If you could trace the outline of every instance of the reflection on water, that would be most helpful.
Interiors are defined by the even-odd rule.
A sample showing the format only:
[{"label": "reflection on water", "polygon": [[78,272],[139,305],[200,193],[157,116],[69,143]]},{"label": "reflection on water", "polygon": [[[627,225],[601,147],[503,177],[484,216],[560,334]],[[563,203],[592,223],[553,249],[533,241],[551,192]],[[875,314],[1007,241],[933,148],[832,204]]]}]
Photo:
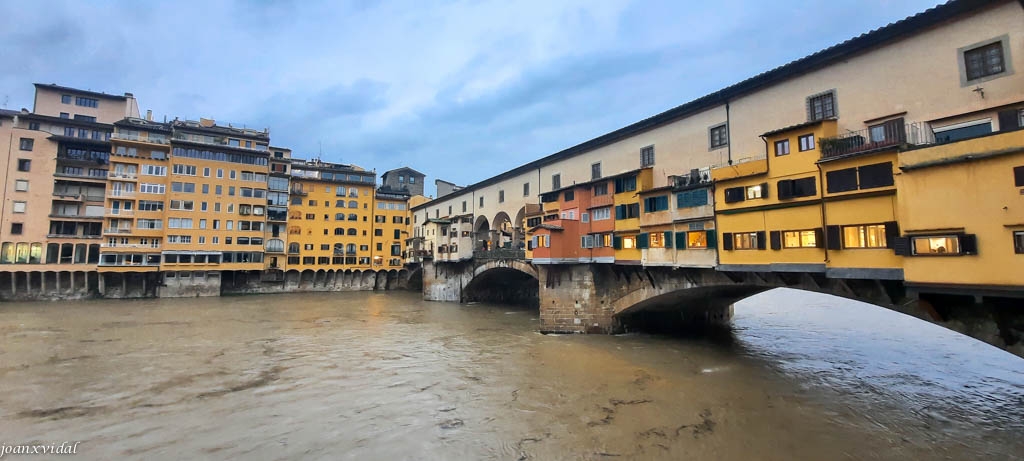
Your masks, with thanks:
[{"label": "reflection on water", "polygon": [[0,310],[0,431],[1,443],[82,441],[78,453],[88,459],[130,458],[375,459],[1011,459],[1024,449],[1024,360],[930,324],[864,304],[795,291],[775,290],[737,304],[733,331],[724,337],[674,338],[635,334],[619,336],[537,335],[535,312],[481,304],[426,303],[413,293],[336,293],[178,300],[1,305]]}]

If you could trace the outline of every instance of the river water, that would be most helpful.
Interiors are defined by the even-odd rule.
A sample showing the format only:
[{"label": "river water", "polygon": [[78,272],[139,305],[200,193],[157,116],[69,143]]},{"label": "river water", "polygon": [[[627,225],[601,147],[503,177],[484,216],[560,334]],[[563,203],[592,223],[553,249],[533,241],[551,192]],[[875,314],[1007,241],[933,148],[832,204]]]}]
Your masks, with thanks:
[{"label": "river water", "polygon": [[106,301],[0,304],[0,444],[80,442],[76,454],[86,459],[498,459],[714,459],[733,460],[954,459],[1013,459],[1024,454],[1024,359],[930,324],[865,304],[804,292],[778,289],[738,303],[732,330],[702,337],[543,335],[536,333],[537,312],[500,306],[423,302],[416,293],[367,293],[294,294],[177,300]]}]

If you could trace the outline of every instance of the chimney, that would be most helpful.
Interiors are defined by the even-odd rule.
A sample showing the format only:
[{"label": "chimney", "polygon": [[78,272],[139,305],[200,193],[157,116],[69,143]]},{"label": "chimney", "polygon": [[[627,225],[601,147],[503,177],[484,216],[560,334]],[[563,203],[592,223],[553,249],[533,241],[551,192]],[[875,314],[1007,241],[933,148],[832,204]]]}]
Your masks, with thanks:
[{"label": "chimney", "polygon": [[153,121],[153,114],[152,110],[147,110],[146,116],[146,120],[149,121]]}]

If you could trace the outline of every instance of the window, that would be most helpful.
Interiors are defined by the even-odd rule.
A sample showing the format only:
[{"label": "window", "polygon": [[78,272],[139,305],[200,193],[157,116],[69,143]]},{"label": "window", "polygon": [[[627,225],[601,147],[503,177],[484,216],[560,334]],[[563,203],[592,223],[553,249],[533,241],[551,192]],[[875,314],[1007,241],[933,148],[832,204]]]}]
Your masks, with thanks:
[{"label": "window", "polygon": [[1015,231],[1013,234],[1014,250],[1016,254],[1024,254],[1024,231]]},{"label": "window", "polygon": [[743,233],[736,233],[732,235],[733,239],[733,248],[737,250],[750,250],[763,249],[763,236],[764,232],[747,232]]},{"label": "window", "polygon": [[235,170],[230,170],[229,173],[230,179],[236,179],[237,175],[237,171]]},{"label": "window", "polygon": [[597,163],[593,163],[591,166],[591,176],[592,180],[599,179],[601,176],[601,163],[599,162]]},{"label": "window", "polygon": [[552,185],[552,189],[560,189],[561,187],[560,174],[553,174],[551,178]]},{"label": "window", "polygon": [[592,220],[597,221],[602,220],[606,220],[611,218],[611,207],[604,207],[602,208],[598,208],[591,211],[591,216]]},{"label": "window", "polygon": [[799,149],[801,152],[815,149],[815,140],[813,134],[807,134],[799,137]]},{"label": "window", "polygon": [[843,248],[887,248],[886,227],[883,223],[874,225],[842,226],[842,236]]},{"label": "window", "polygon": [[846,169],[838,170],[826,172],[827,193],[835,193],[856,190],[858,189],[857,178],[857,168],[848,168]]},{"label": "window", "polygon": [[78,106],[96,108],[98,107],[98,100],[96,99],[84,97],[75,97],[75,104]]},{"label": "window", "polygon": [[636,236],[623,236],[621,245],[623,249],[631,249],[636,248]]},{"label": "window", "polygon": [[499,190],[498,202],[500,203],[504,203],[504,192],[503,190]]},{"label": "window", "polygon": [[608,183],[604,183],[593,186],[593,196],[602,196],[608,194]]},{"label": "window", "polygon": [[647,246],[649,248],[666,248],[666,243],[665,234],[661,232],[652,232],[650,233],[641,235],[646,235],[647,241],[648,239]]},{"label": "window", "polygon": [[912,243],[911,248],[914,255],[957,255],[961,254],[961,243],[959,235],[948,235],[944,236],[932,236],[912,237]]},{"label": "window", "polygon": [[25,213],[27,208],[27,202],[21,201],[16,201],[14,202],[13,203],[13,207],[12,211],[15,213]]},{"label": "window", "polygon": [[615,194],[626,192],[635,191],[637,186],[636,185],[636,176],[632,175],[631,176],[623,177],[615,179]]},{"label": "window", "polygon": [[727,125],[723,123],[723,124],[712,127],[709,129],[710,147],[712,149],[722,148],[728,144],[728,129]]},{"label": "window", "polygon": [[61,95],[61,103],[64,104],[71,104],[72,100],[72,96],[70,95]]},{"label": "window", "polygon": [[775,141],[775,156],[781,156],[788,155],[790,152],[790,146],[789,139],[784,140]]},{"label": "window", "polygon": [[663,211],[668,209],[668,196],[660,196],[656,197],[650,197],[644,199],[644,211],[647,213]]},{"label": "window", "polygon": [[568,202],[574,200],[574,191],[570,190],[565,192],[564,193],[564,201]]},{"label": "window", "polygon": [[834,89],[826,92],[810,96],[807,99],[808,121],[816,121],[836,117],[835,100],[835,94]]},{"label": "window", "polygon": [[816,248],[818,245],[818,238],[817,238],[819,231],[813,230],[805,230],[801,231],[786,231],[782,233],[782,248]]},{"label": "window", "polygon": [[1016,187],[1024,187],[1024,166],[1017,166],[1019,167],[1014,167],[1013,171],[1014,177],[1014,182]]},{"label": "window", "polygon": [[166,176],[166,166],[144,165],[140,165],[141,170],[140,171],[142,175],[161,176]]},{"label": "window", "polygon": [[860,189],[865,189],[890,186],[894,185],[892,162],[881,163],[861,166],[858,168],[858,172],[860,185]]},{"label": "window", "polygon": [[15,191],[25,192],[29,190],[29,182],[26,180],[15,180]]},{"label": "window", "polygon": [[18,159],[17,168],[17,170],[22,172],[26,172],[30,171],[31,164],[31,160],[29,159]]},{"label": "window", "polygon": [[19,148],[23,151],[33,151],[34,140],[30,138],[20,138]]},{"label": "window", "polygon": [[817,194],[816,187],[816,181],[814,177],[789,180],[781,180],[777,182],[778,199],[787,199],[799,197],[813,196]]},{"label": "window", "polygon": [[[74,115],[74,120],[84,121],[91,122],[96,122],[96,117],[77,114]],[[96,135],[97,132],[94,131],[94,139],[99,139]]]},{"label": "window", "polygon": [[745,199],[747,200],[763,198],[767,198],[767,184],[760,184],[762,185],[747,186],[744,188],[745,192]]},{"label": "window", "polygon": [[524,183],[523,186],[523,196],[525,197],[529,196],[530,192],[530,184],[528,183]]},{"label": "window", "polygon": [[23,233],[23,223],[12,223],[10,233],[13,235],[19,235]]},{"label": "window", "polygon": [[985,119],[977,120],[932,129],[935,135],[936,142],[940,144],[953,142],[961,140],[985,135],[992,132],[992,126],[990,117]]},{"label": "window", "polygon": [[655,157],[654,146],[652,145],[641,149],[641,167],[646,167],[655,165]]},{"label": "window", "polygon": [[976,47],[963,51],[963,64],[966,75],[966,81],[976,80],[985,77],[1002,73],[1006,70],[1004,58],[1003,42],[999,41]]},{"label": "window", "polygon": [[68,119],[70,118],[70,114],[65,112],[60,112],[59,117],[60,118],[64,119]]},{"label": "window", "polygon": [[686,233],[687,241],[687,248],[694,249],[703,249],[708,248],[707,237],[709,231],[697,230],[699,231],[689,231]]},{"label": "window", "polygon": [[639,218],[639,203],[633,203],[635,204],[619,205],[615,207],[616,211],[616,220],[621,220],[635,218]]}]

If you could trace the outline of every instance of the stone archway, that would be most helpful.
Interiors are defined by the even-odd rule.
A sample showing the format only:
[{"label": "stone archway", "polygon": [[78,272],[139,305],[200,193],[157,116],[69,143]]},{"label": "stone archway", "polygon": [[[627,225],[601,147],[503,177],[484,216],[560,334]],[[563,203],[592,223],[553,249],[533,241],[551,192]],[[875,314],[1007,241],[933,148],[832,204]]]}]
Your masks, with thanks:
[{"label": "stone archway", "polygon": [[524,237],[525,233],[524,229],[525,223],[524,224],[526,209],[527,208],[523,207],[519,209],[513,222],[513,228],[512,249],[525,249]]},{"label": "stone archway", "polygon": [[503,211],[496,214],[492,222],[491,240],[493,243],[493,249],[506,248],[512,248],[514,233],[514,227],[512,222],[508,215]]},{"label": "stone archway", "polygon": [[484,216],[478,216],[474,224],[474,250],[486,250],[493,249],[490,240],[490,232],[491,228],[488,219]]}]

